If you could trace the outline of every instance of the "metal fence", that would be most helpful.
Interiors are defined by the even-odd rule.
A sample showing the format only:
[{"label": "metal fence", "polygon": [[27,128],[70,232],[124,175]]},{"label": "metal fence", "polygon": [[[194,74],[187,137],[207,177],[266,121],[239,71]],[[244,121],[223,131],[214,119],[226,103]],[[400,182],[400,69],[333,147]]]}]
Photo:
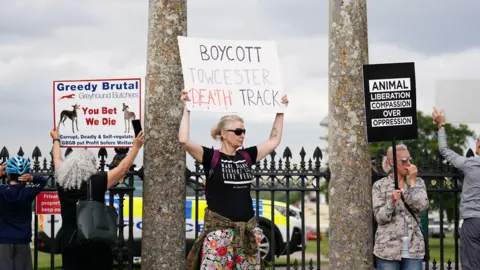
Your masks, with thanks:
[{"label": "metal fence", "polygon": [[[310,155],[302,148],[299,154],[300,161],[296,164],[292,163],[292,151],[287,147],[279,158],[275,152],[253,166],[255,177],[252,188],[252,201],[259,224],[265,234],[260,244],[263,264],[268,269],[321,269],[328,257],[322,249],[322,241],[328,240],[328,231],[323,230],[320,221],[320,199],[324,186],[324,182],[329,180],[329,170],[321,169],[322,153],[318,146]],[[458,207],[463,178],[462,174],[448,164],[437,153],[435,161],[429,162],[429,153],[424,151],[423,164],[419,165],[419,176],[425,180],[431,204],[431,208],[425,217],[426,223],[425,233],[433,237],[439,232],[438,247],[438,255],[427,254],[429,263],[425,262],[425,269],[459,269],[459,214]],[[134,257],[139,256],[140,240],[134,238],[133,230],[136,225],[133,218],[134,196],[142,196],[135,193],[141,186],[142,171],[136,171],[133,165],[129,173],[119,185],[109,190],[109,204],[114,204],[119,211],[119,238],[114,247],[114,257],[119,269],[134,269]],[[190,210],[193,217],[192,236],[187,238],[187,251],[202,229],[203,221],[198,218],[205,205],[204,190],[204,171],[198,163],[187,178],[187,193],[191,191],[187,200],[187,211],[190,203]],[[46,232],[39,230],[39,217],[33,212],[34,217],[33,234],[34,268],[38,270],[39,254],[50,253],[50,269],[55,269],[55,254],[59,254],[59,247],[56,242],[46,237]],[[36,146],[31,156],[33,174],[48,177],[48,184],[44,191],[55,191],[52,160],[48,161]],[[102,148],[98,150],[99,170],[103,171],[117,164],[126,155],[127,149],[116,149],[116,153],[111,162],[107,165],[107,150]],[[434,209],[439,211],[438,231],[430,224],[428,216]],[[453,225],[452,237],[448,236],[450,225],[444,223],[444,212],[445,208],[452,215]],[[306,204],[311,205],[315,205],[313,221],[306,223]],[[55,235],[58,216],[50,215],[50,235]],[[10,156],[5,146],[0,152],[0,159],[3,163]],[[432,244],[427,236],[427,245],[430,251],[437,246],[437,242]],[[124,198],[128,204],[128,213],[124,214]],[[16,155],[26,155],[21,148]],[[470,149],[466,156],[473,155]],[[67,149],[66,156],[73,150]]]}]

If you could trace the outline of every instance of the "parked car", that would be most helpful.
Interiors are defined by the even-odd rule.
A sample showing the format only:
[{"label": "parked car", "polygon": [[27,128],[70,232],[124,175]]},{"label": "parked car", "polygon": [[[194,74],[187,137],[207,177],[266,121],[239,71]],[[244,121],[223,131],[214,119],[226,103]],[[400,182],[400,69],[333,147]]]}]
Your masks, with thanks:
[{"label": "parked car", "polygon": [[[433,237],[435,238],[440,237],[441,233],[440,222],[440,220],[433,220],[429,222],[428,229],[429,237]],[[444,221],[443,226],[442,238],[443,237],[445,237],[445,233],[451,231],[451,226],[448,222]]]},{"label": "parked car", "polygon": [[[307,240],[316,240],[317,238],[317,231],[316,227],[312,226],[313,227],[309,227],[306,231],[307,235]],[[323,237],[323,233],[321,232],[319,232],[319,240],[321,241]]]},{"label": "parked car", "polygon": [[[291,205],[287,211],[286,203],[275,201],[273,209],[270,200],[258,200],[259,216],[259,226],[264,231],[264,236],[261,241],[260,253],[265,260],[271,260],[271,254],[270,250],[273,249],[276,256],[286,255],[287,249],[287,230],[289,233],[289,252],[293,253],[302,249],[302,237],[306,237],[301,228],[301,210]],[[53,247],[54,253],[60,253],[60,248],[57,241],[58,232],[61,226],[61,215],[54,215],[54,235],[56,235],[56,240],[52,242],[51,238],[52,232],[50,215],[38,215],[38,243],[39,251],[43,252],[50,253]],[[142,222],[142,198],[143,182],[138,176],[134,176],[134,182],[133,217],[134,257],[141,257]],[[203,184],[190,179],[187,183],[186,212],[186,248],[187,254],[190,249],[195,239],[195,213],[196,209],[195,189],[203,189]],[[203,229],[203,212],[206,205],[206,200],[201,192],[198,198],[198,234]],[[129,204],[128,197],[125,197],[123,208],[124,210],[124,223],[128,225]],[[274,242],[272,239],[270,227],[272,209],[274,212]],[[128,230],[128,226],[124,227],[124,238],[126,242],[129,237]],[[114,199],[114,204],[118,212],[119,203],[118,194]],[[257,200],[253,199],[252,201],[255,211]],[[109,195],[107,191],[106,198],[106,202],[109,203]],[[287,216],[289,216],[289,225],[287,229]]]}]

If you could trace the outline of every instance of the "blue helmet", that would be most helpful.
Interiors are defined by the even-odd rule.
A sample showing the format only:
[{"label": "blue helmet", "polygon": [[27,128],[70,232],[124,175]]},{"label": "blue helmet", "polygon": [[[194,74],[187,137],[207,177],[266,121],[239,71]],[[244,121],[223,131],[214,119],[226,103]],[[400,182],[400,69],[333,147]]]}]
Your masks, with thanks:
[{"label": "blue helmet", "polygon": [[6,167],[6,172],[9,174],[13,174],[22,175],[30,172],[30,162],[25,158],[20,156],[16,156],[9,159],[8,159]]}]

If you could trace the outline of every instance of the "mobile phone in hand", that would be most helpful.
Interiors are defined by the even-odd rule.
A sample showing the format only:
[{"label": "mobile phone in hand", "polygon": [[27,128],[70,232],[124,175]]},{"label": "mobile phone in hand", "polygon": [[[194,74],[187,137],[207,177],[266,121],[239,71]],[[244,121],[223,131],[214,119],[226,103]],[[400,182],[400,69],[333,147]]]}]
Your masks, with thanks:
[{"label": "mobile phone in hand", "polygon": [[138,134],[142,131],[142,127],[140,121],[141,120],[135,119],[133,120],[132,121],[132,125],[134,130],[135,136],[136,138]]}]

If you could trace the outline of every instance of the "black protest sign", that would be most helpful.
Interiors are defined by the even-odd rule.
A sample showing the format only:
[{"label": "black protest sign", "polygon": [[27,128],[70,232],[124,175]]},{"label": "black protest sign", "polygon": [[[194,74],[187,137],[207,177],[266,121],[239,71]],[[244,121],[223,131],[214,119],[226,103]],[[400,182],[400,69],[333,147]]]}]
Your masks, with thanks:
[{"label": "black protest sign", "polygon": [[367,126],[367,132],[368,142],[373,142],[416,139],[418,135],[416,111],[416,87],[414,63],[391,63],[387,64],[378,64],[364,65],[363,69],[365,102]]}]

